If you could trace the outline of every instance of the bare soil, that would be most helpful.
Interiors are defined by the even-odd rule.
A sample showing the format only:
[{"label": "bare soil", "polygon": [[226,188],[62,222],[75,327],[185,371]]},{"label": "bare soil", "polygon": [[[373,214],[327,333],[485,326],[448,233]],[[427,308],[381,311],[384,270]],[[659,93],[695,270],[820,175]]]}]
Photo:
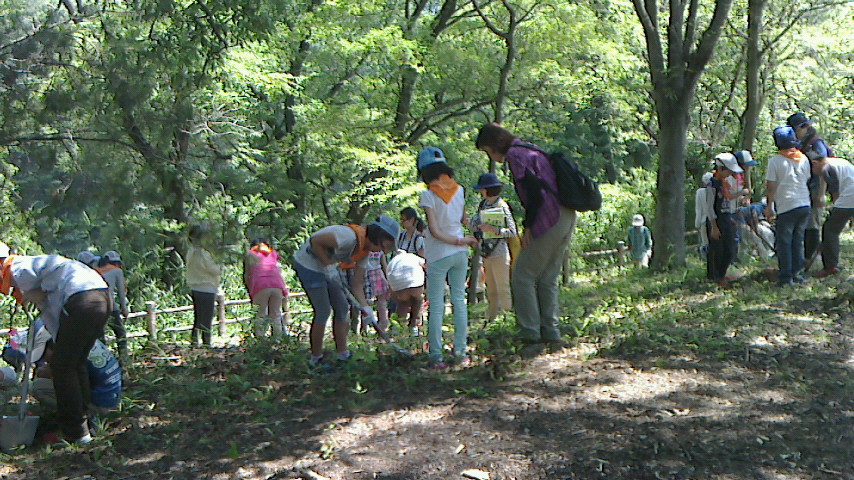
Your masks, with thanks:
[{"label": "bare soil", "polygon": [[[384,480],[485,478],[494,479],[632,479],[805,479],[854,480],[854,321],[846,298],[834,297],[822,303],[800,302],[796,297],[768,308],[781,310],[771,334],[758,335],[740,351],[686,351],[676,354],[665,348],[616,348],[604,352],[582,343],[528,360],[506,353],[480,359],[472,368],[436,373],[386,353],[371,362],[357,362],[329,375],[312,375],[296,360],[278,362],[276,349],[268,357],[248,355],[239,348],[200,351],[174,347],[139,364],[128,394],[135,402],[125,413],[111,418],[103,434],[88,448],[47,449],[37,446],[12,454],[0,470],[3,479],[287,479]],[[204,380],[181,385],[182,371],[200,375]],[[229,388],[205,394],[204,385],[223,385]],[[240,383],[251,371],[257,380],[251,387]]]}]

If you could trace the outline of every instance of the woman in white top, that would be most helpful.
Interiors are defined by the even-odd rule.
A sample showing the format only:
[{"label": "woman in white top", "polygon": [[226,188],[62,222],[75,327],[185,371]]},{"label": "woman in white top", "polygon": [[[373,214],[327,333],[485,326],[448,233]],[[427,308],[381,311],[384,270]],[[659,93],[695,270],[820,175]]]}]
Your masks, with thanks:
[{"label": "woman in white top", "polygon": [[211,253],[203,247],[203,242],[210,230],[209,225],[194,225],[190,230],[189,236],[191,244],[187,252],[186,265],[186,282],[191,291],[194,308],[194,321],[191,336],[191,343],[196,346],[202,343],[207,346],[211,346],[211,331],[212,321],[215,311],[215,299],[220,287],[220,277],[223,269],[216,261]]}]

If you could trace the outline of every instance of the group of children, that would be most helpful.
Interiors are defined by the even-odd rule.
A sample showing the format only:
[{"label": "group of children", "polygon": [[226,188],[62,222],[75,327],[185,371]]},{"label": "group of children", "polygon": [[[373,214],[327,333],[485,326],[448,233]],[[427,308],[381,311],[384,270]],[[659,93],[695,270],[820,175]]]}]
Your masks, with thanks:
[{"label": "group of children", "polygon": [[[718,154],[714,159],[714,171],[703,175],[702,187],[697,191],[695,226],[699,229],[706,253],[708,278],[721,286],[726,286],[734,279],[726,273],[736,258],[740,239],[749,239],[762,257],[776,256],[779,268],[778,285],[802,283],[807,260],[821,254],[824,268],[814,276],[822,278],[839,272],[839,236],[846,223],[854,216],[854,167],[847,161],[833,157],[832,151],[818,135],[811,121],[801,112],[787,118],[787,124],[773,130],[773,136],[778,153],[769,159],[766,175],[766,201],[761,204],[750,204],[751,189],[745,183],[745,171],[757,165],[748,151]],[[834,203],[830,216],[822,223],[826,196],[829,192]]]},{"label": "group of children", "polygon": [[[426,224],[421,221],[415,209],[408,207],[401,212],[400,219],[403,229],[390,217],[380,216],[370,225],[329,226],[315,233],[295,253],[293,264],[314,311],[311,332],[311,366],[323,365],[322,342],[326,322],[331,314],[338,361],[348,361],[347,338],[350,306],[361,311],[363,329],[371,323],[384,330],[389,326],[386,304],[391,299],[400,318],[408,318],[407,325],[416,335],[419,331],[425,287],[429,307],[427,322],[428,357],[432,368],[443,369],[452,364],[464,364],[470,361],[467,352],[468,320],[466,289],[469,267],[469,248],[480,243],[485,266],[490,320],[511,307],[509,279],[510,255],[507,239],[517,235],[516,225],[508,205],[500,197],[502,184],[494,174],[484,174],[475,187],[483,198],[474,217],[470,220],[466,212],[464,188],[455,181],[455,174],[440,149],[428,146],[417,157],[418,174],[426,187],[418,201],[425,214]],[[442,335],[446,286],[453,310],[454,335],[452,354],[445,359]],[[377,317],[368,305],[370,299],[376,299]],[[468,228],[478,235],[466,235],[463,228]],[[387,265],[384,254],[393,254]]]}]

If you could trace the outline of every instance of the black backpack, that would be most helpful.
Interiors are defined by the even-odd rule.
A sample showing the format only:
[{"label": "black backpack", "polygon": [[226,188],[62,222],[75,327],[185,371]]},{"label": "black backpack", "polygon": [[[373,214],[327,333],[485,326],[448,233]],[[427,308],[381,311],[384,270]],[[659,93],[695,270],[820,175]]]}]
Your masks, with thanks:
[{"label": "black backpack", "polygon": [[579,170],[577,164],[561,152],[549,154],[536,145],[523,143],[514,145],[540,152],[548,158],[555,172],[558,190],[554,192],[548,184],[542,182],[543,187],[555,195],[561,205],[567,208],[580,212],[593,211],[601,209],[602,203],[602,197],[598,184]]}]

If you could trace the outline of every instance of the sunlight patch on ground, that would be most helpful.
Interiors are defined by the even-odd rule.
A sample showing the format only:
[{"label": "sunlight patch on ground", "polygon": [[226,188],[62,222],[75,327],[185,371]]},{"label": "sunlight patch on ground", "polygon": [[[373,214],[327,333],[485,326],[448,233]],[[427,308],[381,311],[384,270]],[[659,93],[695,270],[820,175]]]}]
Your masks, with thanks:
[{"label": "sunlight patch on ground", "polygon": [[127,460],[126,465],[131,466],[142,464],[154,464],[165,457],[167,453],[161,452],[152,452],[152,453],[138,457]]}]

